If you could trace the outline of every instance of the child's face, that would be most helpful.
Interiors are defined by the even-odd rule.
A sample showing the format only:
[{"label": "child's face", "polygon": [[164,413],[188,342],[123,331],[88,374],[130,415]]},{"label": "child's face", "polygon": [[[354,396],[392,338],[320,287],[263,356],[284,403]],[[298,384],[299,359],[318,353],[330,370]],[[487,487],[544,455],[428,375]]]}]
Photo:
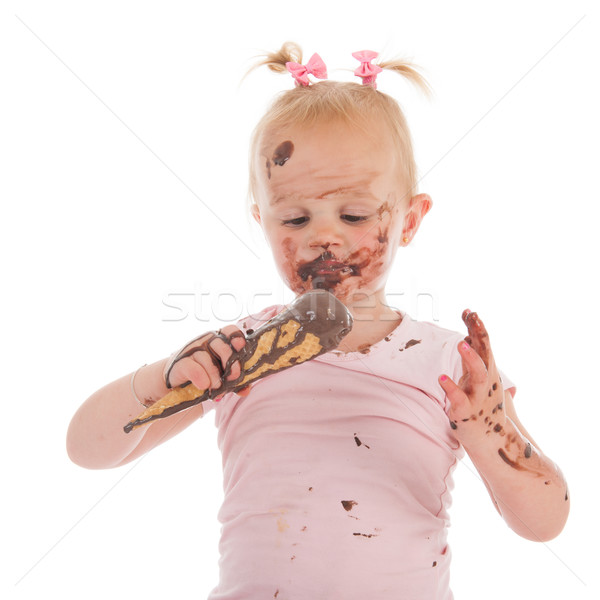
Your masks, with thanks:
[{"label": "child's face", "polygon": [[261,225],[272,251],[279,272],[290,289],[299,294],[314,288],[324,288],[350,303],[382,292],[398,247],[406,236],[412,237],[419,223],[412,223],[413,231],[407,230],[409,206],[406,186],[392,141],[384,134],[374,141],[362,133],[342,124],[326,124],[307,128],[293,127],[265,136],[258,161],[258,206],[253,209],[255,218]]}]

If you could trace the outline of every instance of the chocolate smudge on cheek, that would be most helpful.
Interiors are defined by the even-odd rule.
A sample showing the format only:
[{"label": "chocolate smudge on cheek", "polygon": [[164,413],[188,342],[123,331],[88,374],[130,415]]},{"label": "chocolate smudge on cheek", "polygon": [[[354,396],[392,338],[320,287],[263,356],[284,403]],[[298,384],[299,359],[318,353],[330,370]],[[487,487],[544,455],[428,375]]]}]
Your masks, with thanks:
[{"label": "chocolate smudge on cheek", "polygon": [[271,166],[270,161],[267,157],[266,164],[267,174],[269,181],[271,178]]},{"label": "chocolate smudge on cheek", "polygon": [[290,159],[294,151],[294,145],[292,141],[286,140],[277,146],[273,154],[272,159],[274,165],[279,166],[284,166],[286,162]]},{"label": "chocolate smudge on cheek", "polygon": [[387,200],[377,208],[377,212],[378,220],[382,220],[384,215],[386,212],[391,214],[391,209],[387,201]]},{"label": "chocolate smudge on cheek", "polygon": [[[295,260],[294,258],[297,251],[297,246],[289,236],[281,241],[281,250],[287,265],[295,265]],[[286,273],[285,277],[290,288],[297,293],[301,293],[307,290],[307,286],[303,284],[303,280],[295,270],[291,273]]]},{"label": "chocolate smudge on cheek", "polygon": [[354,506],[358,504],[358,503],[352,500],[348,501],[342,500],[341,502],[343,506],[343,508],[347,511],[351,511]]}]

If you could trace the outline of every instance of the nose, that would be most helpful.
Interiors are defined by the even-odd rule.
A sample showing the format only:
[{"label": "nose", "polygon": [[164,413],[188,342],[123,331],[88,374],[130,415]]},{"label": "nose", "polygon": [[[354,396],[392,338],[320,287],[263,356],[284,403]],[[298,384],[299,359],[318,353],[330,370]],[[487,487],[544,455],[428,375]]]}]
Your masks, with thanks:
[{"label": "nose", "polygon": [[334,223],[332,219],[322,219],[317,222],[313,221],[312,227],[309,234],[308,244],[310,248],[321,248],[325,251],[332,247],[339,247],[342,243],[342,237],[338,225]]}]

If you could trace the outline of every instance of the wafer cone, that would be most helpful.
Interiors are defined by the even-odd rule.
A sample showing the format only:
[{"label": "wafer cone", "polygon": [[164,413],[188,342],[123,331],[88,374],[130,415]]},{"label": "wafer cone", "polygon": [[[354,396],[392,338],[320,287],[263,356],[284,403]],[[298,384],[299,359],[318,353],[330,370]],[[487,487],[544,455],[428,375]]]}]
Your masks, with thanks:
[{"label": "wafer cone", "polygon": [[241,375],[233,381],[222,380],[220,387],[210,390],[201,390],[189,382],[172,390],[165,396],[124,427],[124,431],[128,433],[133,429],[158,418],[163,418],[199,403],[207,399],[216,397],[230,391],[238,391],[261,378],[304,362],[335,348],[352,327],[352,318],[346,307],[330,293],[324,290],[313,290],[297,298],[288,308],[246,337],[246,345],[237,355],[241,368]]}]

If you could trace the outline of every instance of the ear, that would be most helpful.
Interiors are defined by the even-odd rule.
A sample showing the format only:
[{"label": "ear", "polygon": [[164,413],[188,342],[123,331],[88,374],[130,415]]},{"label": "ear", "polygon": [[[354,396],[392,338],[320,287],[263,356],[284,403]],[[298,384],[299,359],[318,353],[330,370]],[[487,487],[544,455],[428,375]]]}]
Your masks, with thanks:
[{"label": "ear", "polygon": [[400,246],[407,246],[414,237],[423,219],[432,207],[432,202],[431,197],[427,194],[419,194],[411,198],[409,205],[404,217],[402,236],[400,242]]},{"label": "ear", "polygon": [[261,221],[260,210],[257,204],[252,204],[251,207],[251,211],[252,215],[259,225],[261,225]]}]

